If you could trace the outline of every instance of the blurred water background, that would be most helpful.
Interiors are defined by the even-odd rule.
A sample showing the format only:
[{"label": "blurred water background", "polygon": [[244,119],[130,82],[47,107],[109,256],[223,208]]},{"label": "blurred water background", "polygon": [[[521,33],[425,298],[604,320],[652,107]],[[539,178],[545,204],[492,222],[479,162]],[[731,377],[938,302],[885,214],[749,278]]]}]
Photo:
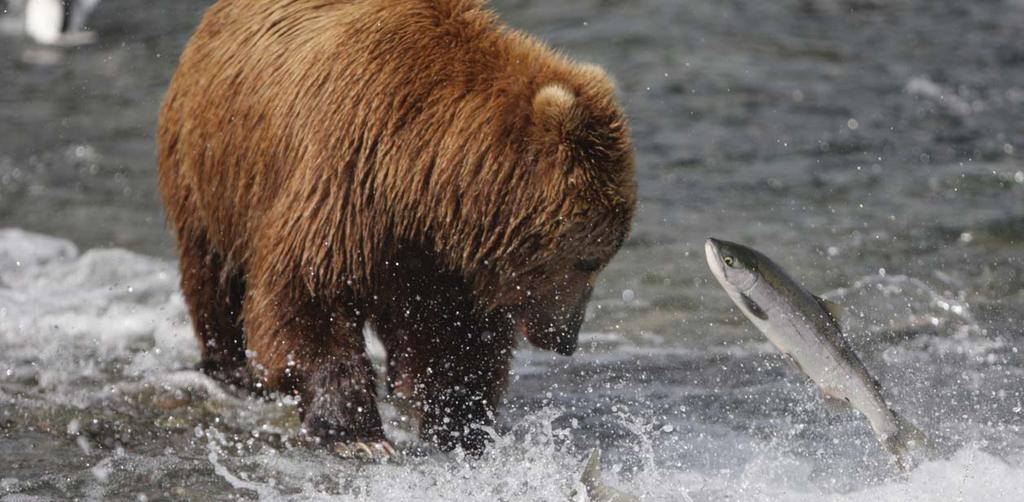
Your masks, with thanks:
[{"label": "blurred water background", "polygon": [[[492,451],[480,461],[426,452],[397,465],[358,465],[294,446],[297,425],[291,405],[234,396],[189,368],[199,359],[176,285],[173,249],[156,194],[154,130],[159,104],[180,51],[209,1],[103,1],[91,21],[98,42],[75,48],[44,48],[11,36],[0,38],[0,229],[0,318],[0,498],[196,498],[469,500],[584,500],[574,493],[587,449],[602,446],[606,481],[649,500],[1019,500],[1024,490],[1024,69],[1024,0],[871,0],[629,0],[495,0],[490,4],[510,25],[535,33],[576,58],[604,65],[616,78],[632,124],[637,152],[640,207],[632,237],[598,283],[578,354],[570,360],[525,348],[520,352]],[[730,303],[706,270],[702,245],[709,234],[752,245],[778,260],[810,288],[848,306],[843,324],[865,363],[885,383],[893,405],[938,442],[937,456],[908,474],[896,473],[859,415],[827,413],[811,383],[791,369]],[[389,433],[407,448],[416,443],[405,420],[386,407]]]}]

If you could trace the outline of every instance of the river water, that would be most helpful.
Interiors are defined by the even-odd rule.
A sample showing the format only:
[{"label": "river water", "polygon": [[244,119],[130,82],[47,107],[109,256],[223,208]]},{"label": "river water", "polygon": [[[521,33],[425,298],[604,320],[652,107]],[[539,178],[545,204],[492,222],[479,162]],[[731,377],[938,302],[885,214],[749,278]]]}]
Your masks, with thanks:
[{"label": "river water", "polygon": [[[157,110],[177,56],[207,2],[193,0],[153,3],[105,0],[93,20],[98,42],[70,49],[44,49],[7,35],[0,39],[0,334],[0,499],[178,499],[583,500],[578,481],[585,453],[600,446],[604,481],[648,500],[935,500],[1019,501],[1024,489],[1024,127],[1024,0],[779,0],[629,0],[496,0],[491,4],[509,24],[540,35],[571,55],[606,66],[617,79],[635,134],[641,204],[633,235],[597,285],[578,355],[568,359],[525,348],[519,352],[491,451],[478,461],[420,449],[407,421],[386,405],[387,430],[408,454],[398,465],[361,465],[295,446],[296,421],[292,403],[265,402],[234,395],[189,368],[199,359],[177,288],[173,252],[155,191],[154,127]],[[776,259],[813,290],[847,306],[842,325],[864,362],[883,383],[892,404],[936,442],[934,452],[909,473],[896,472],[860,415],[825,411],[820,396],[732,306],[706,269],[702,245],[709,234],[752,245]]]}]

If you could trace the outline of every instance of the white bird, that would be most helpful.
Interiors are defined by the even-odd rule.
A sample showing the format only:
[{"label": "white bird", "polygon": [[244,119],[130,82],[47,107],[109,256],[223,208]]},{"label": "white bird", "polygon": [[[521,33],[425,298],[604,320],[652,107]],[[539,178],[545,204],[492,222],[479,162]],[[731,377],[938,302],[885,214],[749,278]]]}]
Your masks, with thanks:
[{"label": "white bird", "polygon": [[100,0],[25,0],[23,9],[24,13],[24,31],[31,39],[40,44],[49,45],[78,45],[92,42],[95,38],[94,34],[85,30],[85,24],[88,17],[98,4]]}]

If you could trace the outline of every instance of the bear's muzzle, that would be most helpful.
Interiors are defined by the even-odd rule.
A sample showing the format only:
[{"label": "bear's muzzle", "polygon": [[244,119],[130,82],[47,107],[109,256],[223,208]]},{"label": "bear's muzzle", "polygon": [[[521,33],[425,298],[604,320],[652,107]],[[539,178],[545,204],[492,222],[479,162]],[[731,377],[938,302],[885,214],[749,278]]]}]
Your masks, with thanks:
[{"label": "bear's muzzle", "polygon": [[576,304],[553,314],[538,309],[517,317],[515,328],[534,346],[544,350],[548,350],[566,356],[571,356],[578,348],[579,331],[585,318],[586,306],[589,300],[590,292],[589,288]]}]

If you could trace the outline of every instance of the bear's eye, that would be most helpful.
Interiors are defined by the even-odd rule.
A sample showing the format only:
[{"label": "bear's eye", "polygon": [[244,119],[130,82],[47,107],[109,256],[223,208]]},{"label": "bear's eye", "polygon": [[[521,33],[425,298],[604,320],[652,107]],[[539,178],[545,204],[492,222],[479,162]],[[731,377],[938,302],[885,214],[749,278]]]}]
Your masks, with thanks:
[{"label": "bear's eye", "polygon": [[602,265],[601,260],[595,257],[589,258],[584,258],[577,261],[575,265],[576,269],[580,271],[589,273],[597,271]]}]

